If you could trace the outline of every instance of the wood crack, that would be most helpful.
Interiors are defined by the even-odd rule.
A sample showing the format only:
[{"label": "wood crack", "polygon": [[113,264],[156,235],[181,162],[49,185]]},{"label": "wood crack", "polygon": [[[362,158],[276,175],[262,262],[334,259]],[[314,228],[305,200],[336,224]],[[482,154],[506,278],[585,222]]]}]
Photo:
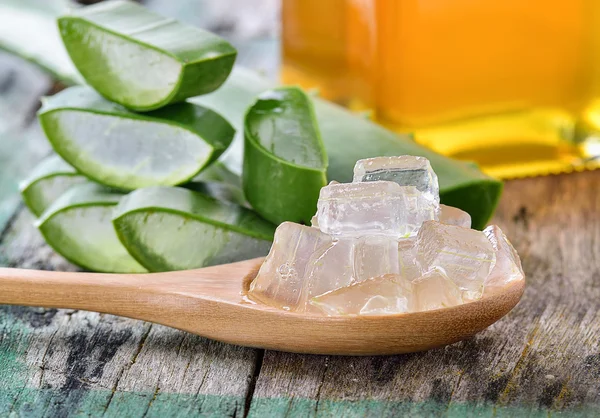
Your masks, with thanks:
[{"label": "wood crack", "polygon": [[321,392],[324,382],[326,373],[327,373],[329,366],[329,356],[327,356],[324,363],[323,371],[319,384],[316,395],[316,402],[314,411],[316,415],[317,413],[318,415],[319,402],[320,404],[321,396]]},{"label": "wood crack", "polygon": [[153,323],[150,323],[147,330],[143,335],[133,356],[128,365],[125,365],[121,370],[111,390],[111,393],[103,411],[102,416],[105,416],[110,405],[118,388],[119,383],[124,374],[125,371],[130,369],[132,365],[136,362],[138,356],[142,350],[144,346],[150,332],[152,328]]},{"label": "wood crack", "polygon": [[525,345],[518,360],[510,374],[510,376],[507,383],[498,400],[498,404],[505,404],[507,401],[509,396],[515,389],[514,380],[515,378],[522,368],[526,358],[530,350],[539,329],[539,322],[536,323],[532,330],[529,334]]},{"label": "wood crack", "polygon": [[46,368],[45,365],[46,358],[53,341],[58,331],[58,329],[56,329],[52,334],[47,345],[45,350],[42,356],[40,369],[41,369],[40,377],[39,382],[39,387],[42,388],[43,386],[44,376]]},{"label": "wood crack", "polygon": [[247,417],[250,411],[251,405],[256,387],[257,381],[260,375],[264,359],[265,354],[265,350],[257,350],[257,356],[252,372],[245,397],[243,418]]},{"label": "wood crack", "polygon": [[446,409],[446,411],[448,411],[452,403],[452,399],[461,382],[464,372],[462,369],[459,373],[458,379],[457,380],[451,391],[450,395]]},{"label": "wood crack", "polygon": [[153,396],[149,402],[142,416],[142,418],[145,418],[147,415],[153,403],[156,399],[160,390],[159,385],[158,383],[154,391]]}]

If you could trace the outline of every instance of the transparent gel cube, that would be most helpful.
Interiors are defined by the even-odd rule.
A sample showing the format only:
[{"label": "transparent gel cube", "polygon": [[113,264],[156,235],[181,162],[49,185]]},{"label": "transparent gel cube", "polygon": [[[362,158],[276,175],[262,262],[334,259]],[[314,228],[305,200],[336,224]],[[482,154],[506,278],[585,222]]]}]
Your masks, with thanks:
[{"label": "transparent gel cube", "polygon": [[398,239],[398,251],[399,271],[399,275],[404,278],[409,280],[413,280],[417,278],[421,275],[420,267],[417,261],[416,252],[416,236],[411,238]]},{"label": "transparent gel cube", "polygon": [[412,303],[412,283],[395,275],[385,275],[370,279],[312,298],[309,304],[329,316],[344,315],[378,315],[410,312]]},{"label": "transparent gel cube", "polygon": [[423,157],[404,155],[405,156],[383,157],[370,158],[360,160],[355,164],[353,182],[388,181],[395,182],[401,186],[414,186],[437,205],[439,205],[439,188],[437,176],[431,167],[429,160]]},{"label": "transparent gel cube", "polygon": [[357,239],[354,248],[353,256],[354,262],[354,272],[356,281],[360,282],[371,278],[388,274],[399,274],[400,270],[398,246],[398,242],[394,237],[371,235],[373,236],[364,236]]},{"label": "transparent gel cube", "polygon": [[471,228],[471,216],[466,212],[458,208],[441,204],[440,205],[440,211],[439,222],[444,224],[460,226],[466,228]]},{"label": "transparent gel cube", "polygon": [[525,276],[522,267],[519,255],[505,235],[499,227],[495,225],[490,225],[482,232],[487,236],[496,252],[496,262],[484,284],[485,288],[494,287],[501,287],[511,282],[519,280],[523,280]]},{"label": "transparent gel cube", "polygon": [[464,292],[467,298],[474,299],[481,297],[483,285],[494,265],[496,260],[495,251],[491,243],[483,232],[452,225],[447,225],[434,221],[428,221],[422,225],[417,238],[417,258],[422,270],[426,272],[436,268],[440,269]]},{"label": "transparent gel cube", "polygon": [[343,184],[333,184],[322,188],[317,207],[317,222],[322,232],[337,236],[387,235],[397,237],[404,237],[415,235],[422,223],[427,220],[438,219],[435,205],[413,186],[402,187],[393,182],[381,181],[368,182]]},{"label": "transparent gel cube", "polygon": [[332,238],[317,229],[289,222],[284,222],[276,230],[273,244],[269,253],[255,278],[250,285],[249,296],[266,304],[278,307],[287,310],[298,310],[302,291],[305,281],[305,277],[309,263],[315,253],[321,253],[333,244]]},{"label": "transparent gel cube", "polygon": [[413,287],[414,303],[413,307],[414,311],[424,311],[445,308],[455,306],[463,303],[463,294],[461,290],[454,281],[448,278],[444,271],[438,268],[434,268],[412,282]]},{"label": "transparent gel cube", "polygon": [[309,261],[306,272],[304,284],[298,310],[302,310],[308,307],[307,302],[312,298],[339,288],[346,287],[354,282],[354,248],[356,239],[352,238],[344,238],[346,239],[334,240],[330,245],[315,252]]}]

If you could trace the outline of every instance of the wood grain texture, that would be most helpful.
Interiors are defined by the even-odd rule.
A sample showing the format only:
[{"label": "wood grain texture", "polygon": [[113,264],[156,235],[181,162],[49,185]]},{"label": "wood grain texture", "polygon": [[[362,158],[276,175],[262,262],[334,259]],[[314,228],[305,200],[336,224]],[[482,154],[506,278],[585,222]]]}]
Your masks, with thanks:
[{"label": "wood grain texture", "polygon": [[600,171],[513,181],[508,183],[495,220],[512,240],[521,255],[528,282],[524,298],[509,315],[472,339],[437,350],[414,354],[377,358],[344,358],[332,356],[305,356],[271,352],[265,354],[250,411],[250,416],[396,416],[403,413],[412,416],[547,416],[551,413],[563,413],[567,416],[597,416],[600,412],[600,230]]}]

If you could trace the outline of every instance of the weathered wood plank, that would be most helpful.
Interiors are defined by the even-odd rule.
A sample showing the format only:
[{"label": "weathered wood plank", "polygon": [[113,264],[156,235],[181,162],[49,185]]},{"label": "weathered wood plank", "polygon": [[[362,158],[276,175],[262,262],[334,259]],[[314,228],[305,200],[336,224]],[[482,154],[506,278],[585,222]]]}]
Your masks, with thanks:
[{"label": "weathered wood plank", "polygon": [[522,301],[507,317],[474,338],[445,348],[417,354],[377,358],[305,356],[271,352],[265,354],[250,411],[250,416],[394,416],[404,414],[412,416],[497,416],[510,415],[547,416],[549,412],[586,416],[600,414],[600,284],[600,172],[584,173],[509,182],[495,220],[511,238],[522,256],[529,283]]},{"label": "weathered wood plank", "polygon": [[[175,330],[138,321],[81,311],[51,310],[0,306],[0,415],[61,416],[172,416],[242,416],[259,351],[218,343]],[[0,247],[3,264],[31,268],[62,270],[75,270],[46,246],[36,229],[31,226],[32,216],[22,210],[6,233]]]}]

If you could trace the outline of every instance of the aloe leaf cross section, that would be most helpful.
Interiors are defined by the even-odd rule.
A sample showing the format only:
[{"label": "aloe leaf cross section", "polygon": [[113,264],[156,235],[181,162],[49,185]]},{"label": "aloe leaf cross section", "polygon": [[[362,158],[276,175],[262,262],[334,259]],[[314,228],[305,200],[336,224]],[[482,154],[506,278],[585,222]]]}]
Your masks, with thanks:
[{"label": "aloe leaf cross section", "polygon": [[71,187],[77,184],[85,182],[86,178],[78,173],[77,171],[58,156],[54,155],[41,161],[27,179],[20,183],[20,189],[24,202],[31,212],[37,217],[41,215],[52,203]]},{"label": "aloe leaf cross section", "polygon": [[48,244],[58,253],[74,264],[92,271],[112,273],[138,273],[147,271],[137,261],[133,259],[120,242],[111,223],[114,209],[123,195],[107,189],[99,185],[89,182],[73,186],[57,199],[40,217],[36,224]]},{"label": "aloe leaf cross section", "polygon": [[216,90],[227,78],[234,64],[237,52],[227,41],[211,33],[175,20],[157,15],[134,2],[117,0],[74,10],[72,14],[60,17],[58,23],[64,44],[73,62],[87,83],[108,99],[138,111],[146,111],[156,109],[171,103],[182,101],[189,97],[205,94]]},{"label": "aloe leaf cross section", "polygon": [[114,213],[113,223],[120,239],[131,255],[150,271],[156,272],[191,269],[249,259],[266,255],[270,248],[274,233],[275,226],[256,215],[253,211],[234,204],[220,201],[203,194],[179,187],[151,187],[136,190],[122,199]]},{"label": "aloe leaf cross section", "polygon": [[326,172],[328,160],[310,98],[298,87],[282,87],[262,93],[246,113],[244,129],[245,141],[244,153],[243,184],[245,194],[252,207],[264,218],[278,224],[287,221],[308,224],[315,211],[320,189],[327,184]]},{"label": "aloe leaf cross section", "polygon": [[80,172],[95,181],[117,189],[128,190],[155,185],[176,185],[186,182],[219,157],[232,141],[235,131],[228,122],[216,113],[206,108],[186,102],[176,104],[154,111],[142,114],[132,112],[121,106],[104,99],[90,87],[72,87],[44,100],[44,104],[38,114],[41,124],[48,139],[57,153]]}]

